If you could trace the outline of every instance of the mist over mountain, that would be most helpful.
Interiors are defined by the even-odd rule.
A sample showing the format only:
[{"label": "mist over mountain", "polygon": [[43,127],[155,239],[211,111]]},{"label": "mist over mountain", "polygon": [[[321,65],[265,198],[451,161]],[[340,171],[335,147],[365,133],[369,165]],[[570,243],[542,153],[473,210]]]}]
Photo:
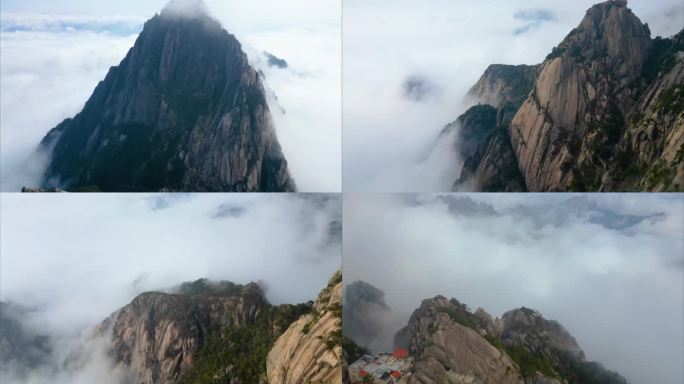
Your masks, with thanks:
[{"label": "mist over mountain", "polygon": [[205,279],[183,283],[171,293],[156,291],[142,293],[87,333],[86,337],[74,345],[67,355],[53,351],[61,346],[55,341],[60,335],[40,336],[30,334],[22,324],[25,320],[17,306],[0,302],[0,339],[3,383],[42,383],[50,376],[54,382],[85,382],[98,378],[107,383],[190,383],[212,381],[235,383],[255,383],[284,384],[308,379],[331,380],[341,377],[340,362],[341,355],[340,328],[341,273],[337,272],[321,292],[314,303],[272,305],[268,302],[261,287],[254,283],[242,285],[226,281],[212,281]]},{"label": "mist over mountain", "polygon": [[601,364],[588,361],[574,337],[558,322],[545,319],[539,312],[524,307],[506,312],[499,318],[494,318],[480,307],[474,313],[464,304],[455,299],[448,299],[442,295],[422,301],[420,307],[414,311],[407,325],[395,335],[395,346],[407,349],[415,359],[407,383],[462,383],[477,382],[485,384],[496,383],[543,383],[554,384],[567,383],[626,384],[626,380],[618,374],[605,369]]},{"label": "mist over mountain", "polygon": [[346,286],[343,309],[343,328],[344,336],[358,345],[371,350],[380,352],[386,350],[386,344],[387,332],[391,332],[387,325],[392,319],[391,308],[385,303],[384,296],[384,292],[372,285],[362,281],[356,281]]},{"label": "mist over mountain", "polygon": [[645,214],[635,214],[620,212],[610,208],[602,207],[600,203],[586,195],[578,195],[571,197],[561,197],[559,203],[545,204],[543,200],[529,204],[517,204],[511,207],[496,208],[490,203],[476,200],[469,195],[447,195],[430,196],[408,195],[403,201],[410,206],[432,205],[445,206],[448,212],[455,216],[490,218],[509,216],[522,220],[530,221],[538,229],[546,225],[562,226],[574,220],[599,225],[607,229],[619,231],[628,229],[646,221],[652,222],[665,219],[666,213],[661,211],[655,211]]},{"label": "mist over mountain", "polygon": [[[345,196],[344,260],[345,276],[350,281],[363,281],[383,291],[384,304],[391,308],[381,324],[372,321],[378,317],[367,316],[366,320],[382,331],[375,336],[353,341],[360,346],[369,339],[382,348],[370,352],[393,351],[393,335],[408,323],[411,315],[425,298],[446,294],[471,308],[484,307],[495,319],[515,307],[535,308],[548,319],[557,319],[581,347],[587,362],[597,361],[634,383],[662,382],[675,383],[684,378],[684,371],[679,363],[684,354],[682,328],[684,299],[681,287],[684,280],[684,246],[681,239],[684,223],[684,202],[680,196],[665,194],[595,194],[582,198],[566,194],[501,194],[428,195],[364,196]],[[445,343],[443,351],[454,351],[458,343]],[[490,351],[491,344],[478,335],[476,339]],[[642,326],[654,320],[658,327]],[[642,370],[644,364],[658,369]]]},{"label": "mist over mountain", "polygon": [[42,141],[40,151],[51,154],[42,184],[72,190],[131,191],[291,191],[295,188],[275,133],[260,74],[251,67],[240,43],[211,16],[201,0],[172,0],[160,13],[146,22],[134,45],[119,65],[111,68],[104,80],[100,82],[80,113],[62,122],[48,133]]},{"label": "mist over mountain", "polygon": [[502,191],[679,191],[684,185],[684,105],[681,101],[684,81],[684,30],[669,38],[651,38],[651,30],[627,6],[627,1],[609,0],[589,8],[584,18],[546,58],[542,64],[531,66],[491,65],[467,95],[483,104],[471,107],[453,123],[445,127],[441,137],[453,137],[447,133],[457,132],[453,147],[464,159],[459,178],[453,183],[454,190]]}]

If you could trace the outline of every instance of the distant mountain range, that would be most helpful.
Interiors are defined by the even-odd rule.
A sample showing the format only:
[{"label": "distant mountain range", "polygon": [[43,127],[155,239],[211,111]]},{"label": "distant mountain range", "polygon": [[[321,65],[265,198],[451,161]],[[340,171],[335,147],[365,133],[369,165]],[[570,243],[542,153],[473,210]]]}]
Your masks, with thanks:
[{"label": "distant mountain range", "polygon": [[416,206],[435,203],[444,204],[449,213],[455,216],[476,217],[497,217],[511,215],[521,220],[529,220],[538,228],[548,224],[559,226],[573,220],[578,220],[598,225],[611,230],[624,230],[648,220],[653,221],[662,220],[665,216],[665,212],[656,212],[640,215],[623,213],[603,207],[586,195],[580,195],[569,198],[556,204],[544,204],[542,199],[539,204],[519,205],[509,208],[498,210],[492,205],[481,201],[477,201],[470,196],[455,194],[423,196],[408,196],[404,197],[404,203],[410,206]]},{"label": "distant mountain range", "polygon": [[442,137],[453,137],[450,132],[459,132],[453,146],[464,160],[460,176],[453,184],[453,190],[494,191],[684,191],[684,29],[672,38],[651,38],[651,32],[628,7],[625,0],[610,0],[591,7],[582,21],[539,65],[491,65],[467,95],[481,104],[472,107],[442,131]]},{"label": "distant mountain range", "polygon": [[42,181],[42,188],[59,188],[74,191],[179,191],[276,192],[295,191],[295,185],[277,139],[262,83],[262,75],[252,68],[237,39],[222,28],[219,22],[212,18],[201,0],[172,0],[160,13],[146,22],[134,45],[119,65],[111,68],[105,78],[97,86],[81,112],[65,120],[50,131],[41,142],[41,150],[49,153],[49,162]]}]

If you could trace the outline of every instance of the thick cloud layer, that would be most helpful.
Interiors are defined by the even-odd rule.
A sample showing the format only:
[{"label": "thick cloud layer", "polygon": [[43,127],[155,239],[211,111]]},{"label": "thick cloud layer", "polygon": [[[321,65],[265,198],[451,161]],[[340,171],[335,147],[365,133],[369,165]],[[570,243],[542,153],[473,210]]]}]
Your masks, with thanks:
[{"label": "thick cloud layer", "polygon": [[[228,280],[237,283],[259,281],[267,287],[266,296],[273,304],[305,302],[314,299],[341,264],[341,241],[338,229],[341,218],[341,200],[333,195],[221,195],[217,194],[161,195],[56,195],[2,194],[0,300],[14,302],[31,310],[25,322],[32,332],[49,336],[53,340],[57,363],[79,350],[96,325],[141,292],[171,288],[182,282],[204,277],[214,280]],[[83,375],[83,382],[96,382],[88,372],[108,368],[107,362],[94,359],[73,372],[60,372],[64,383],[76,382],[73,375]],[[38,376],[35,382],[47,382],[44,377]]]},{"label": "thick cloud layer", "polygon": [[[586,195],[578,199],[566,194],[477,194],[469,201],[431,196],[349,195],[344,201],[344,277],[347,282],[363,280],[383,290],[387,304],[396,318],[386,326],[399,330],[397,324],[406,324],[412,311],[419,307],[421,300],[440,294],[458,299],[474,309],[481,306],[494,315],[501,316],[505,311],[523,306],[537,309],[547,318],[559,321],[575,336],[589,358],[619,372],[635,383],[680,383],[684,378],[682,363],[684,356],[684,267],[684,195]],[[384,348],[391,348],[391,339],[386,339]]]},{"label": "thick cloud layer", "polygon": [[[443,127],[457,118],[469,106],[463,102],[466,93],[490,64],[538,64],[580,22],[588,8],[600,0],[583,0],[567,2],[537,0],[491,1],[439,0],[415,1],[405,0],[383,1],[346,0],[344,4],[343,26],[344,40],[343,73],[344,103],[344,179],[346,190],[388,192],[404,191],[409,192],[448,191],[460,172],[461,164],[450,145],[442,145],[433,150],[434,142]],[[632,0],[628,4],[642,20],[648,23],[654,35],[670,36],[679,31],[684,23],[684,6],[680,0]],[[439,86],[437,97],[416,99],[405,97],[403,85],[410,76],[417,76]],[[425,159],[427,152],[432,152],[431,159]]]},{"label": "thick cloud layer", "polygon": [[[99,81],[103,79],[109,67],[119,63],[133,44],[145,20],[160,12],[167,1],[119,1],[87,2],[71,0],[57,3],[40,0],[18,1],[2,2],[1,44],[2,140],[1,154],[3,178],[0,186],[3,191],[16,191],[26,185],[37,185],[46,162],[46,156],[34,156],[33,151],[48,130],[79,111]],[[281,145],[299,189],[308,192],[335,192],[341,190],[341,65],[340,0],[279,2],[267,0],[250,2],[205,0],[206,9],[240,40],[252,63],[265,74],[265,85],[271,91],[269,101]],[[268,68],[263,57],[263,51],[268,51],[288,61],[291,65],[286,69]],[[181,0],[172,4],[170,11],[181,13],[188,8],[190,13],[197,12],[195,1]]]}]

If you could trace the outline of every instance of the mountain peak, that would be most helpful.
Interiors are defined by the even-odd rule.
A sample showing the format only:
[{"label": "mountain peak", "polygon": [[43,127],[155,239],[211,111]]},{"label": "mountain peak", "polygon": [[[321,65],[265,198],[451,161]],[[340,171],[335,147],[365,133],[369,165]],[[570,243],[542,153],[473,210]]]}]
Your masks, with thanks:
[{"label": "mountain peak", "polygon": [[210,17],[210,13],[206,5],[203,0],[170,0],[162,10],[161,15],[164,16],[178,18],[199,18]]}]

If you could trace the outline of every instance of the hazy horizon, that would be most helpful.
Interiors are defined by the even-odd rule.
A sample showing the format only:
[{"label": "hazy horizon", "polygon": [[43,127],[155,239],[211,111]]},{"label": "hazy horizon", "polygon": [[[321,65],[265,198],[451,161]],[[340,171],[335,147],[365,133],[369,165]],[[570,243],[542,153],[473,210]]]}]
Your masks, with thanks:
[{"label": "hazy horizon", "polygon": [[453,199],[467,198],[486,205],[477,206],[461,202],[451,208],[433,195],[418,196],[417,201],[410,195],[372,195],[350,194],[344,199],[344,286],[357,280],[365,281],[384,291],[386,302],[392,310],[389,315],[378,315],[381,331],[371,343],[377,348],[392,349],[392,338],[423,300],[438,295],[459,299],[473,310],[481,307],[497,318],[507,311],[525,306],[539,311],[547,318],[558,321],[575,337],[589,360],[596,360],[635,383],[679,383],[684,377],[684,330],[680,327],[684,320],[684,202],[680,195],[642,194],[454,194]]}]

